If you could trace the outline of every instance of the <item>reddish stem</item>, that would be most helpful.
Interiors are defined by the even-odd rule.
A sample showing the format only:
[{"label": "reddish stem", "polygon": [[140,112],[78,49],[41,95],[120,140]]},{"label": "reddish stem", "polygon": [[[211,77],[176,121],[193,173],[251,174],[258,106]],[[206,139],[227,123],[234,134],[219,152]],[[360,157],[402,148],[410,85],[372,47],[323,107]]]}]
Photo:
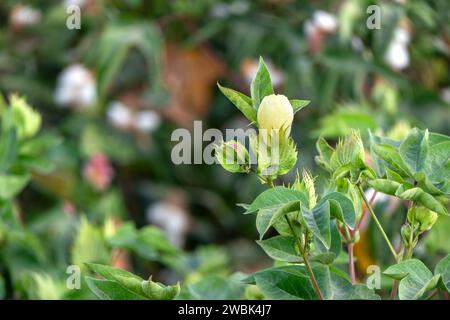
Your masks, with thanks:
[{"label": "reddish stem", "polygon": [[351,279],[352,284],[355,284],[356,282],[356,276],[354,258],[354,244],[352,243],[348,243],[347,248],[348,248],[349,262],[349,272]]}]

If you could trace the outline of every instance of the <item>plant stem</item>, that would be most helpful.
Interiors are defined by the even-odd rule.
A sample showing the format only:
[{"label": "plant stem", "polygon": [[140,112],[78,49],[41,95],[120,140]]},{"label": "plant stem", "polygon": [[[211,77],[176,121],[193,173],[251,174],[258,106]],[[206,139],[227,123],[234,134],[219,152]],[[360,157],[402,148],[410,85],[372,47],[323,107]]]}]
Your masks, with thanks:
[{"label": "plant stem", "polygon": [[397,253],[396,252],[387,235],[378,219],[365,195],[360,185],[358,185],[358,189],[363,199],[368,210],[385,240],[395,260],[397,261],[398,257]]},{"label": "plant stem", "polygon": [[354,245],[353,243],[349,243],[347,244],[349,259],[349,272],[351,279],[352,284],[355,284],[356,282],[356,276],[354,258],[354,252],[353,254]]},{"label": "plant stem", "polygon": [[321,291],[312,269],[306,250],[306,247],[304,248],[299,237],[297,235],[288,217],[286,215],[284,216],[293,234],[296,239],[296,242],[299,250],[302,256],[309,275],[310,279],[317,294],[320,300],[324,300],[324,297]]},{"label": "plant stem", "polygon": [[439,289],[437,288],[433,290],[427,298],[424,299],[426,300],[431,300],[437,293],[438,295]]}]

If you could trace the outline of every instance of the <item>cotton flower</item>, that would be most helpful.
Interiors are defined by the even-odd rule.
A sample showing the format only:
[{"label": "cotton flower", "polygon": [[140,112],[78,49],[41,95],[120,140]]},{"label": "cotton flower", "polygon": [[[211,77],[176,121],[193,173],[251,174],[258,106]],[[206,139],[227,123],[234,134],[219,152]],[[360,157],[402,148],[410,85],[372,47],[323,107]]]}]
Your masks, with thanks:
[{"label": "cotton flower", "polygon": [[132,108],[120,101],[114,101],[109,104],[107,112],[107,117],[109,122],[114,126],[120,129],[125,130],[136,130],[145,133],[152,132],[156,130],[159,126],[161,122],[161,117],[157,112],[149,110],[134,112]]},{"label": "cotton flower", "polygon": [[333,33],[337,30],[338,26],[338,21],[337,17],[329,13],[324,11],[319,10],[314,12],[312,18],[306,21],[304,25],[304,31],[307,38],[310,52],[314,54],[319,52],[328,34]]},{"label": "cotton flower", "polygon": [[56,103],[62,106],[72,106],[76,108],[84,109],[95,105],[97,101],[96,84],[93,74],[81,64],[72,64],[63,70],[63,71],[58,78],[56,91],[54,97]]},{"label": "cotton flower", "polygon": [[101,153],[97,153],[90,158],[83,168],[83,175],[86,180],[98,191],[105,191],[109,186],[111,182],[114,175],[114,171],[108,159],[105,155]]},{"label": "cotton flower", "polygon": [[42,17],[41,11],[30,6],[16,5],[11,12],[10,21],[11,25],[15,28],[19,28],[36,25],[41,21]]},{"label": "cotton flower", "polygon": [[268,137],[274,133],[274,130],[279,130],[283,129],[286,130],[286,134],[290,135],[291,125],[293,121],[293,109],[287,97],[283,95],[272,94],[268,96],[264,97],[258,109],[257,118],[259,130],[267,130]]},{"label": "cotton flower", "polygon": [[107,112],[107,118],[112,125],[121,129],[129,129],[132,125],[133,119],[133,115],[128,106],[123,103],[119,101],[114,101],[109,104]]},{"label": "cotton flower", "polygon": [[394,34],[387,50],[384,57],[385,62],[392,68],[395,70],[402,70],[409,66],[410,60],[408,49],[408,45],[410,41],[410,35],[409,31],[404,28],[400,27],[394,31]]},{"label": "cotton flower", "polygon": [[337,17],[327,12],[321,10],[317,10],[319,11],[314,12],[313,18],[313,22],[316,27],[325,32],[331,33],[332,32],[336,31],[338,26],[338,22]]},{"label": "cotton flower", "polygon": [[158,128],[160,124],[161,120],[160,116],[157,112],[153,111],[140,111],[142,112],[138,112],[135,116],[135,126],[137,130],[144,132],[152,132]]},{"label": "cotton flower", "polygon": [[65,0],[64,3],[64,4],[66,7],[74,5],[80,7],[82,7],[87,4],[87,0]]}]

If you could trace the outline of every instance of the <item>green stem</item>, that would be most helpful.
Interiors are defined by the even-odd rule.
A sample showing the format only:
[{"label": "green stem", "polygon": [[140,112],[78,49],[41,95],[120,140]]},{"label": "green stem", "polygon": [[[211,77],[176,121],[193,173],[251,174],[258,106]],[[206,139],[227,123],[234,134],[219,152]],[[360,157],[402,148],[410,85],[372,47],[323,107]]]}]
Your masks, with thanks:
[{"label": "green stem", "polygon": [[360,185],[358,185],[358,189],[365,204],[368,210],[385,240],[395,260],[397,261],[398,257],[398,256],[386,233],[383,228],[372,208],[363,191]]},{"label": "green stem", "polygon": [[296,238],[296,242],[299,250],[302,256],[309,275],[310,279],[317,294],[320,300],[324,300],[324,297],[321,291],[312,269],[306,250],[306,243],[304,248],[303,246],[300,239],[297,235],[288,217],[285,214],[285,218],[295,238]]}]

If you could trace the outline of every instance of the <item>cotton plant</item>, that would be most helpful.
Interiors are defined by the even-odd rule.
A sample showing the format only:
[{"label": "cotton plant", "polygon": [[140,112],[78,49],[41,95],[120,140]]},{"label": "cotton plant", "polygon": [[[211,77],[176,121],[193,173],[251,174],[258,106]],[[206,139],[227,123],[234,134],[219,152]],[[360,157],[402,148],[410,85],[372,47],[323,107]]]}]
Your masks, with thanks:
[{"label": "cotton plant", "polygon": [[[428,292],[449,291],[448,283],[450,274],[448,255],[439,263],[433,275],[421,261],[413,258],[413,251],[419,240],[419,236],[433,227],[439,215],[449,215],[445,205],[449,201],[450,167],[450,137],[418,129],[406,130],[404,138],[399,141],[371,134],[370,149],[374,168],[368,165],[366,150],[359,132],[355,130],[332,146],[322,137],[317,142],[317,164],[329,173],[328,186],[323,194],[318,194],[311,174],[305,171],[289,186],[276,186],[276,179],[293,168],[297,160],[297,151],[290,134],[293,124],[293,114],[309,103],[301,100],[290,100],[284,96],[274,94],[267,69],[261,59],[259,70],[251,85],[251,97],[224,87],[219,88],[260,132],[265,130],[265,136],[273,137],[272,130],[277,129],[279,160],[279,167],[284,169],[268,175],[263,175],[260,167],[268,163],[273,155],[271,147],[260,149],[256,143],[250,143],[250,151],[237,141],[226,141],[217,148],[217,157],[224,169],[232,173],[256,174],[271,188],[260,194],[252,203],[241,205],[247,214],[256,214],[256,226],[260,235],[259,246],[276,262],[274,267],[259,271],[245,279],[247,283],[254,284],[266,299],[380,299],[375,291],[357,282],[354,266],[353,245],[359,241],[359,228],[364,215],[369,214],[385,241],[387,248],[391,251],[393,265],[385,270],[385,275],[394,279],[393,296],[402,299],[420,299]],[[399,232],[404,240],[401,249],[396,250],[387,235],[363,189],[369,188],[408,202],[408,210],[405,224]],[[341,253],[342,243],[347,247],[349,276],[344,276],[336,270],[335,259]],[[266,240],[265,236],[272,227],[279,234]],[[420,273],[428,275],[421,281],[413,281]],[[257,164],[251,162],[250,152],[256,153]],[[261,138],[260,142],[268,142],[267,138]]]}]

